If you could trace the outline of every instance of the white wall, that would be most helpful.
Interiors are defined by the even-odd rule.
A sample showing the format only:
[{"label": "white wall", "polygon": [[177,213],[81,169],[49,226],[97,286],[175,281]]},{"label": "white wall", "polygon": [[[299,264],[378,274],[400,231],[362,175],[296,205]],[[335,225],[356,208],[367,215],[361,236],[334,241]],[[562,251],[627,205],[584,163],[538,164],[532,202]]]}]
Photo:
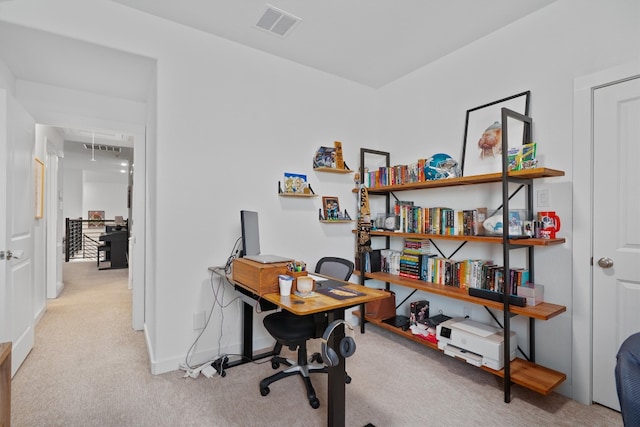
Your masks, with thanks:
[{"label": "white wall", "polygon": [[62,176],[63,186],[63,218],[70,218],[74,219],[81,218],[86,218],[87,213],[84,213],[83,202],[83,173],[82,169],[70,168],[66,167],[67,163],[63,157],[61,164],[63,172]]},{"label": "white wall", "polygon": [[89,171],[84,171],[83,188],[83,218],[88,218],[88,210],[94,210],[105,211],[105,219],[114,219],[116,215],[128,219],[127,198],[128,185],[126,174],[118,175],[105,176],[100,180],[94,180]]},{"label": "white wall", "polygon": [[[153,373],[176,369],[197,334],[193,331],[192,313],[210,308],[212,301],[208,266],[224,264],[240,232],[239,210],[254,209],[261,213],[263,251],[289,253],[313,265],[319,257],[330,254],[352,258],[354,243],[350,225],[323,225],[316,220],[322,199],[289,200],[277,197],[277,183],[285,172],[307,173],[314,189],[321,194],[339,196],[344,206],[355,205],[350,175],[314,174],[311,169],[312,157],[318,146],[343,140],[346,162],[355,168],[358,147],[374,140],[373,111],[375,92],[371,89],[196,31],[105,1],[62,0],[55,3],[36,1],[37,5],[1,4],[3,19],[157,59],[158,63],[156,109],[146,113],[158,126],[149,130],[147,153],[147,193],[148,203],[146,282],[147,294],[145,324]],[[221,352],[237,352],[241,338],[237,304],[226,310]],[[199,348],[205,354],[217,353],[220,313],[216,312],[210,328],[203,336]],[[33,85],[25,85],[25,103],[41,107],[40,113],[53,118],[51,102],[40,102]],[[92,16],[92,26],[83,26],[81,16]],[[264,331],[257,336],[266,345],[272,341]],[[117,33],[113,31],[112,22],[119,22]],[[259,317],[255,324],[261,328]]]},{"label": "white wall", "polygon": [[[557,211],[562,219],[561,236],[568,239],[565,245],[536,250],[536,281],[545,285],[545,300],[567,306],[567,312],[549,321],[536,323],[536,362],[568,374],[568,379],[560,388],[560,392],[569,396],[574,396],[572,373],[572,236],[572,120],[573,82],[576,77],[618,64],[637,56],[640,52],[639,27],[639,1],[606,2],[557,1],[546,8],[383,88],[379,91],[380,101],[379,147],[392,150],[392,162],[401,163],[443,151],[461,160],[466,110],[526,90],[531,90],[530,114],[534,118],[533,138],[538,144],[538,154],[542,166],[564,170],[565,177],[536,183],[536,188],[547,188],[550,193],[550,209]],[[470,207],[481,206],[483,201],[474,190],[465,189],[442,191],[435,202],[433,197],[427,203],[439,203]],[[428,295],[433,307],[444,307],[460,314],[460,305],[452,306],[451,302]],[[469,245],[456,256],[466,257],[478,250],[476,246]],[[473,308],[473,316],[482,317],[482,313]],[[590,328],[588,323],[576,327]],[[395,141],[393,149],[388,141]]]},{"label": "white wall", "polygon": [[[351,177],[311,172],[311,157],[318,146],[342,140],[347,164],[356,169],[358,146],[390,150],[395,164],[444,151],[460,157],[465,110],[525,90],[532,90],[531,111],[534,121],[534,136],[545,166],[566,170],[567,176],[542,184],[550,190],[551,206],[561,214],[566,245],[537,251],[537,278],[547,286],[547,299],[568,306],[567,313],[548,322],[538,322],[537,361],[570,375],[560,391],[572,396],[571,359],[571,187],[571,108],[573,78],[638,56],[638,1],[592,2],[562,0],[377,91],[101,0],[65,0],[0,3],[3,19],[158,59],[157,92],[153,98],[153,111],[146,111],[152,143],[147,150],[147,304],[145,324],[153,373],[175,369],[196,336],[192,328],[192,313],[211,307],[209,266],[223,264],[239,234],[239,209],[252,209],[260,212],[263,251],[293,255],[312,264],[324,254],[352,257],[354,241],[350,225],[327,225],[316,222],[320,199],[284,199],[276,196],[276,184],[285,171],[306,173],[318,194],[338,196],[343,206],[355,205]],[[230,352],[240,344],[237,305],[226,310],[221,352]],[[200,344],[201,356],[217,350],[221,316],[217,311]],[[467,191],[442,192],[443,202],[480,203],[485,200],[468,199]],[[83,25],[85,16],[92,16],[91,25]],[[260,333],[257,341],[266,342],[266,333]],[[113,22],[118,22],[118,32],[113,31]]]},{"label": "white wall", "polygon": [[88,210],[100,210],[105,212],[105,218],[112,219],[116,216],[122,216],[128,218],[127,198],[128,188],[128,174],[103,173],[85,169],[74,162],[73,158],[65,158],[63,169],[64,189],[63,187],[64,201],[63,208],[64,218],[79,218],[88,219]]}]

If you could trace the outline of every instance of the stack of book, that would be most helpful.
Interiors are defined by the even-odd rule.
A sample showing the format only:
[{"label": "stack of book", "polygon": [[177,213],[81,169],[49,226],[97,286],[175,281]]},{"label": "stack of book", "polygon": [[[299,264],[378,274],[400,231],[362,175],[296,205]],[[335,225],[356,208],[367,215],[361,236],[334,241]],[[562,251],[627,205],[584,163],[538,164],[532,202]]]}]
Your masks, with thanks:
[{"label": "stack of book", "polygon": [[399,275],[405,277],[416,279],[420,279],[421,275],[423,259],[430,256],[430,243],[428,239],[419,239],[407,238],[405,241],[404,248],[400,260],[400,268]]}]

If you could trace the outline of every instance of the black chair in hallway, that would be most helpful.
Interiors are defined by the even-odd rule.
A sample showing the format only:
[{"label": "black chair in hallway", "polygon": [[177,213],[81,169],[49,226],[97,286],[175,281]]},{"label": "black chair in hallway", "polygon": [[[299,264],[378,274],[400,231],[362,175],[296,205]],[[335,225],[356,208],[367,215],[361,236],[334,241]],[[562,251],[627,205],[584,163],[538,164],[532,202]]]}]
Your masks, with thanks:
[{"label": "black chair in hallway", "polygon": [[[271,359],[272,369],[278,369],[282,363],[289,367],[260,381],[260,390],[262,397],[270,393],[269,385],[278,380],[294,375],[300,375],[304,382],[309,403],[314,409],[319,407],[319,402],[309,376],[310,373],[328,373],[327,367],[317,353],[311,359],[320,363],[309,363],[306,344],[308,340],[322,337],[324,331],[328,324],[326,313],[319,313],[315,315],[303,316],[296,316],[284,310],[269,315],[264,318],[263,323],[268,332],[277,340],[274,349],[275,356]],[[354,263],[345,259],[333,257],[326,257],[319,260],[315,269],[316,273],[342,280],[348,280],[353,273]],[[287,346],[292,350],[297,350],[297,362],[279,356],[283,345]],[[351,379],[347,376],[345,380],[348,384]]]}]

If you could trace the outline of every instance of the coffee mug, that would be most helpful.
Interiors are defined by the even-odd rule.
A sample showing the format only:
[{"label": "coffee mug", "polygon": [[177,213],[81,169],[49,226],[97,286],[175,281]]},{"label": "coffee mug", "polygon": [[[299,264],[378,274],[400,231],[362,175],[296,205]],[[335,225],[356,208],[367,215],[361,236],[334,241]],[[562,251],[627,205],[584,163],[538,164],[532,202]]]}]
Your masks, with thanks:
[{"label": "coffee mug", "polygon": [[554,239],[556,233],[560,230],[561,226],[561,222],[558,216],[555,211],[539,211],[538,214],[538,220],[541,224],[541,229],[549,231],[553,236]]}]

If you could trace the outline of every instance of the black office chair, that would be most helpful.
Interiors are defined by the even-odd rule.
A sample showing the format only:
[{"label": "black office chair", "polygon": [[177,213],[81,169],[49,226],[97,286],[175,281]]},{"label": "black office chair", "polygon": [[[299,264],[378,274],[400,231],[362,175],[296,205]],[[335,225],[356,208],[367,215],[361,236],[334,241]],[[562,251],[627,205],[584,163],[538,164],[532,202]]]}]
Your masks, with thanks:
[{"label": "black office chair", "polygon": [[622,344],[617,354],[617,362],[615,370],[616,385],[624,426],[640,426],[640,333],[635,333],[627,338]]},{"label": "black office chair", "polygon": [[[263,323],[268,332],[277,340],[273,351],[275,355],[271,360],[272,368],[277,370],[282,363],[289,367],[260,381],[260,392],[263,397],[270,393],[269,385],[274,382],[293,375],[300,375],[305,385],[309,402],[313,409],[319,408],[319,402],[309,376],[310,373],[327,373],[328,369],[319,355],[314,354],[311,364],[307,361],[308,357],[306,345],[307,340],[321,337],[328,323],[326,313],[304,316],[297,316],[285,310],[268,315],[264,318]],[[342,280],[348,280],[353,272],[354,263],[345,259],[333,257],[326,257],[319,260],[315,269],[316,273]],[[297,350],[297,362],[281,357],[280,353],[283,345],[287,346],[292,350]],[[348,384],[351,379],[347,376],[345,380]],[[312,363],[316,361],[320,363]]]}]

